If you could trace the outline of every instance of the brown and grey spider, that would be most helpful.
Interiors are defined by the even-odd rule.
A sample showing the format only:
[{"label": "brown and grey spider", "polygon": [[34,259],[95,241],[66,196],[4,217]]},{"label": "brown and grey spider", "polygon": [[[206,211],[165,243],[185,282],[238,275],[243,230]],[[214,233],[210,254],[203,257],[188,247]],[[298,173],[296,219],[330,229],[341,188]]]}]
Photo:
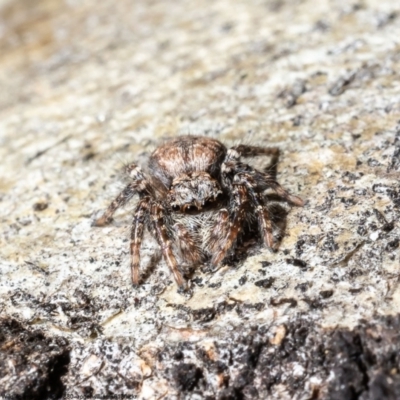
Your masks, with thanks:
[{"label": "brown and grey spider", "polygon": [[243,231],[244,225],[250,221],[257,224],[264,244],[269,248],[274,248],[271,217],[264,194],[267,189],[272,189],[287,202],[296,206],[303,206],[303,200],[288,193],[269,173],[263,172],[241,162],[241,157],[251,157],[266,155],[277,158],[280,150],[274,147],[269,148],[240,145],[228,149],[219,141],[211,138],[194,136],[181,136],[170,140],[155,149],[149,159],[147,176],[137,164],[127,164],[126,169],[130,179],[129,183],[109,206],[102,216],[94,222],[94,226],[103,226],[111,222],[116,210],[138,194],[139,200],[133,215],[130,246],[132,281],[135,286],[139,284],[140,247],[145,227],[150,231],[160,245],[165,260],[180,288],[186,288],[186,282],[180,265],[187,264],[195,266],[208,261],[212,268],[217,268],[234,248]]}]

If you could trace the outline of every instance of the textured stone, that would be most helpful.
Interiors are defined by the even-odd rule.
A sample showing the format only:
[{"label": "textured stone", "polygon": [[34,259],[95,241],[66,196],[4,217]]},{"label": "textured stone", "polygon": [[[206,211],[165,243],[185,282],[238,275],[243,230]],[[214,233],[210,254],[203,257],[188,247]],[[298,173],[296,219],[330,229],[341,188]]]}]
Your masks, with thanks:
[{"label": "textured stone", "polygon": [[[46,395],[134,395],[144,399],[167,398],[350,398],[371,399],[399,397],[398,359],[390,356],[398,350],[398,317],[400,302],[399,274],[400,140],[400,87],[399,6],[391,0],[352,2],[342,0],[302,1],[110,1],[0,0],[0,313],[19,327],[6,342],[21,334],[38,335],[46,343],[34,390],[26,373],[37,357],[30,346],[18,348],[27,363],[18,377],[8,370],[0,385],[0,393],[7,393],[10,383],[19,378],[16,395],[36,396],[46,385],[52,366],[68,352],[68,365],[57,375],[62,383]],[[191,295],[180,294],[150,235],[143,240],[142,285],[135,290],[130,283],[128,243],[132,204],[117,214],[113,226],[95,229],[90,224],[122,187],[119,171],[124,162],[135,161],[142,163],[161,139],[187,133],[212,136],[229,145],[239,142],[279,147],[278,181],[285,187],[308,201],[304,208],[292,208],[274,200],[276,236],[283,236],[276,254],[255,244],[233,264],[214,273],[194,271]],[[46,346],[59,340],[66,341],[54,351]],[[7,349],[0,348],[9,360],[13,359]],[[255,162],[261,167],[269,161],[260,159]]]}]

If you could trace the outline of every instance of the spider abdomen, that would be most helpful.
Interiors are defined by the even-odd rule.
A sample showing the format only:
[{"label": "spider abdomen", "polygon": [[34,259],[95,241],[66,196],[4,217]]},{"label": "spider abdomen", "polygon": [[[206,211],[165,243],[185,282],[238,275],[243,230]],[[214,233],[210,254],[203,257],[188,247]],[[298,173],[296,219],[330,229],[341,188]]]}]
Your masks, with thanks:
[{"label": "spider abdomen", "polygon": [[208,172],[212,177],[217,178],[219,174],[219,169],[227,151],[226,147],[218,140],[206,137],[190,136],[184,136],[173,139],[158,147],[151,155],[149,161],[149,168],[155,176],[163,182],[166,187],[170,186],[173,179],[182,175],[187,175],[196,172]]}]

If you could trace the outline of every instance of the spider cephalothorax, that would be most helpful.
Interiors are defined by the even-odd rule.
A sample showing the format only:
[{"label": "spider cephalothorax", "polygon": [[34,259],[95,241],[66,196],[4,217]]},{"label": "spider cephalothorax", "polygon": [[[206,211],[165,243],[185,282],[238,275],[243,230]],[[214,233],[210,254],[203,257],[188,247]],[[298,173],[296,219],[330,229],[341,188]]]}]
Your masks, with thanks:
[{"label": "spider cephalothorax", "polygon": [[210,263],[212,267],[218,267],[234,248],[243,231],[243,226],[250,221],[256,220],[262,240],[267,247],[274,248],[271,217],[263,192],[267,189],[272,189],[291,205],[302,206],[303,202],[299,197],[291,195],[279,185],[272,175],[258,170],[241,162],[241,158],[268,155],[277,158],[280,151],[276,148],[269,148],[241,145],[228,149],[220,142],[211,138],[192,136],[181,136],[173,139],[158,147],[150,156],[147,175],[135,164],[128,165],[126,169],[131,181],[110,205],[103,215],[93,223],[98,227],[111,222],[114,212],[121,206],[127,203],[136,193],[140,197],[134,213],[130,244],[132,279],[136,286],[139,282],[140,247],[145,225],[160,245],[164,258],[180,287],[186,287],[186,282],[178,265],[177,256],[183,264],[197,265],[201,263]]}]

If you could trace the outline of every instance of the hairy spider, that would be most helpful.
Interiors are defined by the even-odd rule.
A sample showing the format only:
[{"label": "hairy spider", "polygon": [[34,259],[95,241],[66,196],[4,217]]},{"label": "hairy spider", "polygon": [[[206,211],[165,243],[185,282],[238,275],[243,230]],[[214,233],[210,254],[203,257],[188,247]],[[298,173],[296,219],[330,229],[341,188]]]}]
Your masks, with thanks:
[{"label": "hairy spider", "polygon": [[160,146],[151,154],[148,164],[148,176],[135,164],[126,165],[126,171],[130,179],[128,184],[109,206],[102,216],[94,222],[94,226],[103,226],[111,222],[114,212],[137,194],[140,197],[133,216],[130,246],[132,281],[135,286],[139,284],[140,247],[145,226],[150,231],[160,245],[163,256],[179,287],[186,288],[186,283],[180,265],[187,264],[195,266],[205,262],[210,262],[212,268],[217,268],[234,248],[243,231],[244,225],[250,221],[257,224],[264,244],[269,248],[274,248],[271,217],[263,194],[266,189],[272,189],[281,197],[289,203],[296,206],[303,206],[303,200],[288,193],[269,173],[263,172],[241,162],[241,157],[253,157],[261,155],[269,155],[277,159],[280,149],[239,145],[228,149],[219,141],[211,138],[194,136],[181,136],[170,140]]}]

